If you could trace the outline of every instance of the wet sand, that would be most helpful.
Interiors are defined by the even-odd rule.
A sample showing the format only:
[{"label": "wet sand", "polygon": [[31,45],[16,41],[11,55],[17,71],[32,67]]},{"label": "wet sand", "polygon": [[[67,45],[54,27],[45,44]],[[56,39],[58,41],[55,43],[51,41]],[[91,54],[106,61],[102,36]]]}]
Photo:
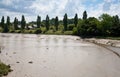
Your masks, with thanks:
[{"label": "wet sand", "polygon": [[[120,77],[120,58],[116,55],[111,52],[107,49],[103,47],[99,46],[95,44],[83,41],[83,40],[76,36],[54,35],[38,35],[30,34],[32,35],[26,34],[0,34],[0,46],[2,51],[0,55],[0,60],[3,62],[7,64],[10,64],[12,69],[13,69],[13,72],[9,73],[7,77]],[[117,50],[115,51],[119,50],[119,49],[114,48]]]}]

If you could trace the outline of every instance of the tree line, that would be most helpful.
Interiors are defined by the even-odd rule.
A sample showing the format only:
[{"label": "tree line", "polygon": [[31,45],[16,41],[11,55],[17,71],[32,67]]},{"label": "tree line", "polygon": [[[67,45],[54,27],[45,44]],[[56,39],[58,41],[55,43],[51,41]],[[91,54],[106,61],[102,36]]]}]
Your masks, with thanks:
[{"label": "tree line", "polygon": [[[20,22],[15,16],[14,21],[15,22],[10,22],[10,18],[11,17],[7,16],[6,24],[5,21],[4,16],[2,16],[0,24],[0,32],[6,33],[10,32],[14,32],[18,30],[19,30],[20,33],[24,33],[26,30],[30,31],[29,26],[30,25],[32,24],[32,26],[35,25],[37,26],[34,28],[34,32],[37,33],[43,33],[48,32],[52,30],[54,35],[54,32],[61,31],[61,34],[63,34],[68,31],[69,33],[71,30],[71,34],[75,35],[84,36],[120,36],[120,20],[118,15],[112,16],[108,14],[103,14],[99,16],[101,17],[97,18],[93,17],[88,17],[86,10],[85,12],[84,10],[82,18],[78,18],[78,16],[79,15],[75,14],[74,18],[68,19],[67,13],[66,12],[63,18],[63,20],[59,20],[58,16],[57,16],[54,18],[50,19],[48,15],[46,15],[46,19],[45,20],[41,20],[41,17],[39,16],[38,15],[36,21],[32,22],[26,23],[25,17],[23,14]],[[43,30],[44,28],[44,32]]]}]

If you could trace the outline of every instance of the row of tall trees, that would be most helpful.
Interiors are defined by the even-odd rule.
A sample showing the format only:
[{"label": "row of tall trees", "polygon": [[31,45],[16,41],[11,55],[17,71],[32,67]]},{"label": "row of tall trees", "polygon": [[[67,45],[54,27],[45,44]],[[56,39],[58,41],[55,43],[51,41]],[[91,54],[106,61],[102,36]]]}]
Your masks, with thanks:
[{"label": "row of tall trees", "polygon": [[[10,17],[8,15],[7,17],[6,24],[5,21],[4,16],[2,16],[1,23],[0,25],[3,31],[1,32],[6,32],[4,33],[9,32],[11,25],[12,25],[10,21]],[[23,31],[25,29],[26,23],[24,15],[22,15],[21,26],[21,31]],[[14,26],[14,30],[18,30],[19,29],[18,26],[18,22],[19,22],[17,18],[15,17],[13,24]]]},{"label": "row of tall trees", "polygon": [[[20,24],[19,23],[18,19],[15,17],[13,24],[14,26],[14,30],[18,30],[19,29],[18,25],[19,26],[21,27],[21,31],[23,31],[26,27],[27,29],[26,22],[24,15],[22,15],[22,18]],[[7,15],[7,20],[5,24],[5,21],[4,16],[2,16],[1,23],[0,25],[3,30],[3,32],[8,32],[11,24],[10,19],[9,15],[8,17]],[[63,20],[64,31],[67,31],[68,29],[68,19],[67,14],[65,14]],[[50,24],[50,20],[48,14],[46,17],[45,24],[46,30],[49,30]],[[54,19],[54,24],[53,22],[54,25],[56,30],[58,30],[59,23],[59,19],[57,15]],[[37,28],[40,28],[41,26],[41,17],[39,16],[37,16],[37,18],[36,22]],[[78,17],[76,13],[74,20],[74,23],[77,28],[78,21]]]},{"label": "row of tall trees", "polygon": [[[74,18],[70,19],[69,20],[66,12],[65,14],[62,21],[60,21],[62,20],[59,20],[58,16],[54,17],[56,18],[50,19],[48,15],[47,15],[45,20],[41,21],[41,17],[39,16],[37,16],[37,19],[35,23],[38,26],[35,28],[40,29],[42,25],[43,26],[42,22],[43,23],[44,22],[44,27],[46,27],[46,31],[48,31],[50,28],[51,24],[55,26],[56,31],[58,31],[58,28],[60,24],[61,26],[61,22],[63,23],[62,24],[64,28],[63,29],[63,33],[64,31],[73,30],[77,30],[75,31],[76,33],[74,34],[84,36],[102,36],[100,35],[105,36],[111,35],[114,36],[120,36],[120,20],[118,15],[112,16],[111,16],[108,14],[102,14],[99,18],[91,17],[88,18],[87,12],[85,10],[83,13],[82,19],[78,18],[78,16],[79,15],[75,14]],[[11,25],[10,18],[11,17],[7,16],[7,19],[5,24],[4,15],[1,20],[1,24],[0,25],[4,33],[5,32],[9,32],[10,27],[13,25],[14,25],[14,30],[16,30],[20,29],[21,31],[25,31],[23,30],[27,29],[28,25],[27,27],[26,22],[24,15],[22,15],[21,21],[17,21],[19,20],[15,17],[14,21]]]},{"label": "row of tall trees", "polygon": [[10,23],[10,19],[8,15],[7,17],[6,26],[4,22],[5,20],[4,19],[4,15],[1,20],[1,27],[3,28],[3,32],[8,32],[9,30]]}]

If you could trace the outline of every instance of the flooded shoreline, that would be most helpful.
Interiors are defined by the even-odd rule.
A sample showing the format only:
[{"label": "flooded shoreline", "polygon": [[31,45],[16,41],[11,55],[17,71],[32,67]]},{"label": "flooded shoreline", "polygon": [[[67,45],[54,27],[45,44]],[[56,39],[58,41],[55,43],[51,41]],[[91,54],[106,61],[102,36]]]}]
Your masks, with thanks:
[{"label": "flooded shoreline", "polygon": [[[119,68],[120,62],[120,58],[119,58],[114,54],[108,50],[100,46],[96,45],[95,44],[83,41],[83,40],[76,36],[56,35],[48,35],[22,34],[0,34],[0,47],[2,47],[2,51],[0,55],[0,60],[5,63],[8,64],[10,64],[13,70],[13,72],[9,73],[9,75],[5,77],[119,77],[120,75],[120,66]],[[120,50],[118,49],[117,49],[118,51]]]}]

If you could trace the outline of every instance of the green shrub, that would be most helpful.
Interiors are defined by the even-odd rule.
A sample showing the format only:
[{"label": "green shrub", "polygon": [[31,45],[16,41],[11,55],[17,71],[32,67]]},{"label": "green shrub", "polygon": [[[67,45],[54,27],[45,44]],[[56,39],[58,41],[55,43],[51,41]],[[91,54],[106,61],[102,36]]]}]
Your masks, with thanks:
[{"label": "green shrub", "polygon": [[62,33],[62,31],[57,31],[53,34],[61,35]]},{"label": "green shrub", "polygon": [[32,34],[35,32],[33,30],[29,30],[29,33]]},{"label": "green shrub", "polygon": [[29,30],[24,30],[24,33],[29,33]]},{"label": "green shrub", "polygon": [[46,28],[45,27],[41,27],[41,30],[43,34],[46,32]]},{"label": "green shrub", "polygon": [[58,28],[59,31],[63,31],[64,27],[63,25],[59,25]]},{"label": "green shrub", "polygon": [[54,34],[53,30],[49,30],[44,33],[46,34]]},{"label": "green shrub", "polygon": [[69,24],[68,26],[68,30],[71,30],[69,31],[73,30],[74,26],[75,28],[74,24]]},{"label": "green shrub", "polygon": [[33,32],[36,34],[38,34],[42,32],[40,28],[38,28]]},{"label": "green shrub", "polygon": [[11,33],[12,33],[16,32],[13,30],[8,31]]},{"label": "green shrub", "polygon": [[21,33],[21,30],[15,30],[15,33]]},{"label": "green shrub", "polygon": [[66,31],[65,30],[64,35],[73,35],[73,31]]},{"label": "green shrub", "polygon": [[2,32],[2,28],[0,26],[0,32]]},{"label": "green shrub", "polygon": [[53,30],[56,28],[54,26],[49,26],[51,27],[48,29]]},{"label": "green shrub", "polygon": [[9,64],[8,66],[0,62],[0,77],[5,76],[10,72],[13,71],[11,70]]},{"label": "green shrub", "polygon": [[73,35],[77,35],[78,33],[78,31],[76,27],[74,27],[73,30]]}]

